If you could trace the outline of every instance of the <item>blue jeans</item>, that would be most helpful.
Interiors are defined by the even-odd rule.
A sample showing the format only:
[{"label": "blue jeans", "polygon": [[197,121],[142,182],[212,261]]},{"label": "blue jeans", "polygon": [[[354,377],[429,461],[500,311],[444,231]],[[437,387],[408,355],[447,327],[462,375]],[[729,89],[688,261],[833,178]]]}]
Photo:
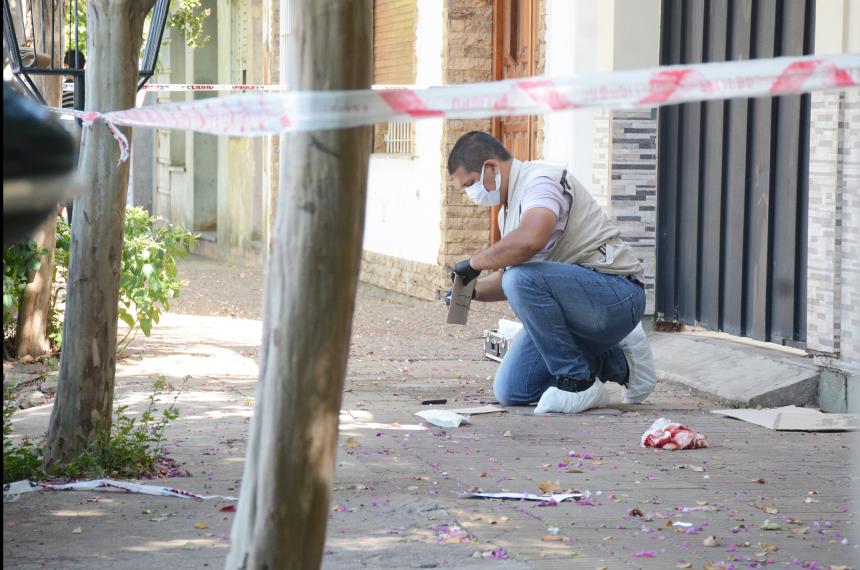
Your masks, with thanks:
[{"label": "blue jeans", "polygon": [[626,359],[618,344],[638,323],[644,314],[645,296],[642,288],[625,276],[602,274],[578,265],[542,261],[526,263],[506,269],[502,279],[503,289],[515,313],[525,326],[513,339],[495,377],[494,390],[496,398],[504,405],[525,405],[537,401],[556,375],[580,379],[598,378],[602,381],[623,382],[629,372]]}]

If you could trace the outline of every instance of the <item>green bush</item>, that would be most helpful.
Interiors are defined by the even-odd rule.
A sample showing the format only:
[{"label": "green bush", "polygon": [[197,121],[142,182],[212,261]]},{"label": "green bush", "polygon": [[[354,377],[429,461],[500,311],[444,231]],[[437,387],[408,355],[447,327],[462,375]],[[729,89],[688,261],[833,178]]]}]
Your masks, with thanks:
[{"label": "green bush", "polygon": [[[161,224],[140,207],[131,207],[126,210],[123,251],[119,292],[119,318],[130,328],[118,347],[123,349],[134,337],[139,329],[148,337],[153,325],[158,323],[162,312],[169,310],[170,302],[179,295],[180,288],[188,283],[177,278],[176,262],[196,247],[197,236],[181,227]],[[37,251],[34,241],[8,249],[4,254],[4,341],[14,341],[18,301],[26,283],[28,270],[37,270],[46,251]],[[71,238],[69,225],[63,217],[58,217],[55,257],[53,272],[54,289],[51,304],[48,335],[54,349],[59,350],[62,344],[62,325]]]},{"label": "green bush", "polygon": [[176,261],[191,251],[196,247],[198,236],[189,232],[182,227],[156,224],[156,219],[138,206],[126,209],[125,232],[119,294],[119,318],[128,325],[129,331],[120,343],[121,349],[131,340],[138,329],[149,337],[153,323],[158,324],[162,311],[168,311],[170,302],[179,295],[180,288],[188,283],[177,278]]},{"label": "green bush", "polygon": [[14,393],[14,387],[6,387],[3,392],[3,483],[7,483],[30,478],[35,474],[41,475],[42,453],[41,446],[35,444],[26,436],[22,438],[22,442],[17,445],[12,443],[10,436],[13,430],[11,419],[14,412],[18,408]]},{"label": "green bush", "polygon": [[27,242],[18,244],[6,249],[3,254],[3,335],[4,341],[15,336],[15,326],[20,298],[29,280],[29,276],[40,269],[42,257],[48,253],[46,249],[38,249],[36,244],[32,239]]},{"label": "green bush", "polygon": [[7,483],[24,479],[41,480],[47,477],[59,477],[76,479],[109,477],[120,478],[139,478],[183,474],[167,456],[163,448],[164,433],[169,424],[180,416],[176,402],[190,376],[185,378],[167,407],[161,408],[157,407],[157,398],[172,389],[161,375],[155,382],[146,407],[138,418],[127,415],[128,406],[116,406],[112,429],[100,429],[94,441],[66,466],[46,472],[42,468],[44,437],[37,443],[24,436],[22,443],[15,445],[8,436],[12,433],[11,417],[16,407],[12,388],[4,391],[3,429],[4,440],[3,453],[3,483]]}]

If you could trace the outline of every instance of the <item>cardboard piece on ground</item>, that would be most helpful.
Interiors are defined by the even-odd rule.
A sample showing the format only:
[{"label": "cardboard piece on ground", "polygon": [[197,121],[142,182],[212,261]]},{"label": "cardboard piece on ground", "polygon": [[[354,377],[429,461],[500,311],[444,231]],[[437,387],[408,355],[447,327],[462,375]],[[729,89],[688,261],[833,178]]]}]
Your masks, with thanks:
[{"label": "cardboard piece on ground", "polygon": [[508,411],[498,406],[492,405],[483,405],[485,406],[452,409],[445,409],[445,411],[453,412],[453,413],[465,415],[471,415],[504,412]]},{"label": "cardboard piece on ground", "polygon": [[713,413],[746,421],[772,430],[783,431],[850,431],[860,429],[860,416],[853,414],[837,414],[823,413],[818,410],[793,406],[787,406],[779,408],[758,409],[734,409],[712,410]]},{"label": "cardboard piece on ground", "polygon": [[463,276],[457,275],[454,281],[451,299],[447,321],[448,324],[456,324],[465,325],[467,321],[472,296],[477,280],[473,279],[466,285],[463,284]]}]

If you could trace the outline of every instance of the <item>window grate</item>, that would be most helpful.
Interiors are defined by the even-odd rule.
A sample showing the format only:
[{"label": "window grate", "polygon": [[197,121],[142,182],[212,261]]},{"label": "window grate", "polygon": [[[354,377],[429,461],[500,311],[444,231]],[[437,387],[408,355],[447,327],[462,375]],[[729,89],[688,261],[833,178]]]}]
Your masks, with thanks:
[{"label": "window grate", "polygon": [[394,154],[405,154],[414,155],[415,136],[414,123],[410,122],[387,122],[387,131],[384,137],[386,152]]}]

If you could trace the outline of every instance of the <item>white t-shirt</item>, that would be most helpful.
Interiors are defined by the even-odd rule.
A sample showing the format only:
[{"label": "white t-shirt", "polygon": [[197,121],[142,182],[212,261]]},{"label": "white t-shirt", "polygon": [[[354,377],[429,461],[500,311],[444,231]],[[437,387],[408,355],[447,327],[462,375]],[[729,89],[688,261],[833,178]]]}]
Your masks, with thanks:
[{"label": "white t-shirt", "polygon": [[536,178],[523,188],[523,195],[520,208],[519,217],[528,210],[534,208],[543,208],[553,213],[557,218],[555,228],[541,254],[547,252],[553,248],[564,232],[567,224],[570,206],[571,196],[565,192],[559,183],[546,176]]}]

